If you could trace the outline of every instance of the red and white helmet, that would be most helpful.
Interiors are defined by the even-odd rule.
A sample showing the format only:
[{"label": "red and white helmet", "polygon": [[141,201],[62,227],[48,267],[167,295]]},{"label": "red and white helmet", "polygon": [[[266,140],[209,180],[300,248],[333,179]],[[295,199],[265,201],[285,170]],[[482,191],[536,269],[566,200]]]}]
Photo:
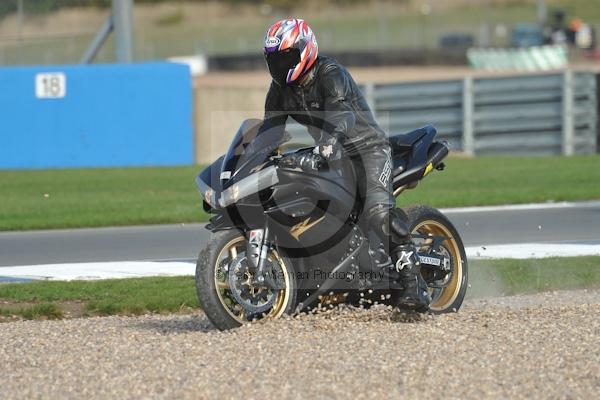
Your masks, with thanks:
[{"label": "red and white helmet", "polygon": [[264,53],[269,71],[275,82],[281,85],[290,85],[296,82],[306,74],[314,64],[318,54],[318,47],[316,38],[311,29],[305,21],[301,19],[287,19],[276,22],[268,29],[265,37],[264,46]]}]

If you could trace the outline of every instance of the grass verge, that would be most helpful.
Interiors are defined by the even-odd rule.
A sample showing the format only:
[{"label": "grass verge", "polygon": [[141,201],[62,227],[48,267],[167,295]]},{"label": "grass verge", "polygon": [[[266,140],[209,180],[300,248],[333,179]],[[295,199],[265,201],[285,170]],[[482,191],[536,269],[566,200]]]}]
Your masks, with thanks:
[{"label": "grass verge", "polygon": [[[194,179],[201,166],[162,168],[82,169],[30,171],[0,171],[0,230],[19,230],[194,222],[207,221],[207,215],[203,212]],[[600,199],[600,169],[596,168],[600,161],[600,156],[580,157],[484,157],[472,159],[450,158],[445,171],[431,174],[414,190],[409,190],[400,196],[399,204],[428,204],[435,207],[448,207]]]},{"label": "grass verge", "polygon": [[[193,276],[183,277],[159,277],[90,281],[43,281],[26,283],[4,284],[0,285],[0,315],[8,316],[15,315],[28,319],[35,319],[39,317],[60,316],[74,317],[104,315],[134,315],[152,312],[158,313],[179,312],[198,307]],[[56,312],[52,313],[49,306],[54,307]]]},{"label": "grass verge", "polygon": [[[199,307],[196,296],[193,276],[185,277],[167,277],[90,281],[17,283],[0,285],[0,320],[25,319],[42,319],[104,315],[134,315],[146,313],[173,313],[188,312]],[[534,293],[543,291],[594,288],[600,288],[600,256],[590,257],[557,258],[520,260],[473,260],[470,264],[470,281],[469,297],[483,297]],[[75,303],[80,307],[72,307]]]},{"label": "grass verge", "polygon": [[600,256],[587,256],[583,257],[558,257],[554,258],[518,260],[514,259],[488,260],[470,260],[469,277],[470,284],[469,297],[509,296],[519,294],[531,294],[540,292],[558,290],[591,289],[600,288]]},{"label": "grass verge", "polygon": [[438,207],[453,207],[529,203],[538,203],[550,201],[570,201],[600,199],[600,171],[597,167],[600,161],[600,156],[561,157],[482,157],[471,159],[450,158],[446,163],[446,170],[434,173],[422,181],[416,189],[407,191],[399,197],[399,204],[423,203]]},{"label": "grass verge", "polygon": [[64,317],[64,313],[61,307],[53,303],[43,303],[31,305],[26,305],[24,306],[18,303],[13,303],[0,308],[0,321],[3,318],[19,317],[26,319],[61,319]]}]

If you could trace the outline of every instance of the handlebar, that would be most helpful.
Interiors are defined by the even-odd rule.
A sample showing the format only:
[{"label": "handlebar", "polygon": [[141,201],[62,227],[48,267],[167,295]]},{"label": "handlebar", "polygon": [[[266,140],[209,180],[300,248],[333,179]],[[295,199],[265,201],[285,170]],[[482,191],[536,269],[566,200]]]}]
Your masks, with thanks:
[{"label": "handlebar", "polygon": [[305,171],[317,171],[325,165],[326,161],[321,155],[313,153],[312,151],[304,151],[306,152],[295,153],[287,155],[283,157],[279,160],[279,165],[289,168],[300,168]]}]

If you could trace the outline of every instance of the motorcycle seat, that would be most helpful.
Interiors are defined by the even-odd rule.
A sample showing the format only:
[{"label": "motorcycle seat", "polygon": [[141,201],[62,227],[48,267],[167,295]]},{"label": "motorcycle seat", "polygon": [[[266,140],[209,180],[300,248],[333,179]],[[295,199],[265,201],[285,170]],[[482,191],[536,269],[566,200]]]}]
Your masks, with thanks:
[{"label": "motorcycle seat", "polygon": [[434,129],[432,126],[428,125],[427,126],[420,128],[405,134],[400,134],[388,137],[393,153],[400,153],[405,152],[409,150],[432,129]]}]

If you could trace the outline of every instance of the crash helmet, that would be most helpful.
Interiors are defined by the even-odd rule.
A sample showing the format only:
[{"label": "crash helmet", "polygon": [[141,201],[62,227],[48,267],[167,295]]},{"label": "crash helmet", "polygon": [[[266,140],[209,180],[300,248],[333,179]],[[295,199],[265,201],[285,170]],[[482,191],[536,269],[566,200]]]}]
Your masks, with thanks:
[{"label": "crash helmet", "polygon": [[318,53],[318,47],[315,35],[305,21],[301,19],[285,19],[277,22],[268,29],[264,41],[264,54],[268,69],[274,81],[281,86],[297,83],[309,72],[316,60]]}]

